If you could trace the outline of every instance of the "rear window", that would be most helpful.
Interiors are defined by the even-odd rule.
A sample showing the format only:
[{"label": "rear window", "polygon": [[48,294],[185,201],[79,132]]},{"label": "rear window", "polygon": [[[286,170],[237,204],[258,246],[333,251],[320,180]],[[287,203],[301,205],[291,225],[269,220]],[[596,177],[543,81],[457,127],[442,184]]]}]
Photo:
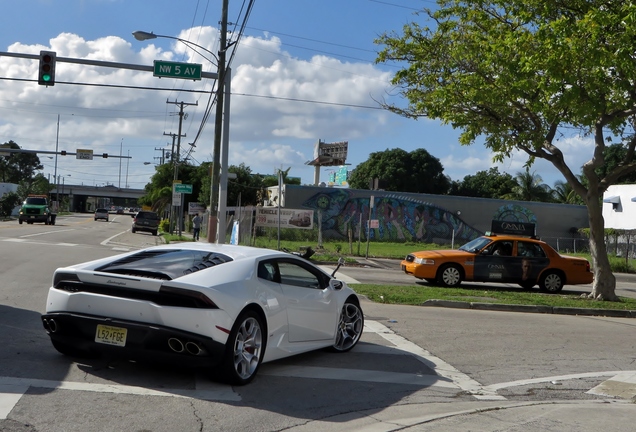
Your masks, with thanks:
[{"label": "rear window", "polygon": [[143,251],[112,262],[96,269],[97,271],[111,273],[137,276],[169,280],[230,261],[233,259],[223,254],[206,251],[199,251],[176,249],[170,249],[167,250]]},{"label": "rear window", "polygon": [[159,219],[158,215],[156,213],[152,212],[139,212],[136,216],[137,218],[152,219]]},{"label": "rear window", "polygon": [[106,209],[102,208],[100,209],[96,209],[96,211],[94,212],[99,213],[106,213],[109,211]]}]

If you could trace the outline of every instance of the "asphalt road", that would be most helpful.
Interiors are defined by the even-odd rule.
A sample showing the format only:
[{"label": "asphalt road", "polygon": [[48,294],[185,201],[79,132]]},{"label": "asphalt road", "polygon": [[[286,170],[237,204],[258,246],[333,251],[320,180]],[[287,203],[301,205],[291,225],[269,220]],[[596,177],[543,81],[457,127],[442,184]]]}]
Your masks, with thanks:
[{"label": "asphalt road", "polygon": [[[345,355],[319,351],[264,364],[255,380],[246,387],[230,387],[210,380],[204,372],[156,365],[69,358],[56,353],[39,321],[54,268],[158,243],[159,239],[146,233],[130,234],[130,216],[116,216],[108,224],[83,215],[60,218],[55,226],[0,223],[0,393],[0,431],[30,432],[69,431],[95,432],[110,431],[376,431],[413,430],[421,431],[494,430],[611,432],[629,430],[636,419],[635,319],[533,314],[378,304],[364,300],[365,331],[359,345]],[[383,275],[396,280],[401,277],[399,269],[342,268],[344,276],[376,281]]]}]

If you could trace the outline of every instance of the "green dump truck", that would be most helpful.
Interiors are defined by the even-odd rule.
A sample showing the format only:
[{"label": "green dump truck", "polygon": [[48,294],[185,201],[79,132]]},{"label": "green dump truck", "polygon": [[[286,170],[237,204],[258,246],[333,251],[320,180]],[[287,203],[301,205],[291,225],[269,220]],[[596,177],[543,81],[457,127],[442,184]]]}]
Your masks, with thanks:
[{"label": "green dump truck", "polygon": [[19,225],[26,221],[28,225],[37,222],[42,222],[46,225],[55,225],[56,214],[52,212],[49,207],[47,195],[28,195],[21,207],[19,214]]}]

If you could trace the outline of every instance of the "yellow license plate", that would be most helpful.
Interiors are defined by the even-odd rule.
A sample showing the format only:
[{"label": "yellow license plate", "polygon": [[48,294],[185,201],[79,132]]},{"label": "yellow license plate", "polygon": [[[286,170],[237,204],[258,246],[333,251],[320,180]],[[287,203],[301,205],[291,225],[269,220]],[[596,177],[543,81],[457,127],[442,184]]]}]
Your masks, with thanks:
[{"label": "yellow license plate", "polygon": [[125,328],[116,327],[104,325],[97,325],[96,333],[95,338],[95,342],[100,343],[118,346],[125,346],[127,334],[127,329]]}]

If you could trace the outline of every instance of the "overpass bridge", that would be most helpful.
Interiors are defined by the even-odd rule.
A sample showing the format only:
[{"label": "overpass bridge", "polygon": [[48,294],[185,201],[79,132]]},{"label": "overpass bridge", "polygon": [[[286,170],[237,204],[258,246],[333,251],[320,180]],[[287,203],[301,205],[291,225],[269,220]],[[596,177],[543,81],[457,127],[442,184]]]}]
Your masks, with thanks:
[{"label": "overpass bridge", "polygon": [[138,199],[145,194],[145,189],[140,189],[120,188],[113,185],[97,186],[63,184],[55,186],[50,193],[51,200],[61,202],[61,209],[77,212],[94,212],[96,208],[107,208],[111,206],[126,207],[139,207]]}]

